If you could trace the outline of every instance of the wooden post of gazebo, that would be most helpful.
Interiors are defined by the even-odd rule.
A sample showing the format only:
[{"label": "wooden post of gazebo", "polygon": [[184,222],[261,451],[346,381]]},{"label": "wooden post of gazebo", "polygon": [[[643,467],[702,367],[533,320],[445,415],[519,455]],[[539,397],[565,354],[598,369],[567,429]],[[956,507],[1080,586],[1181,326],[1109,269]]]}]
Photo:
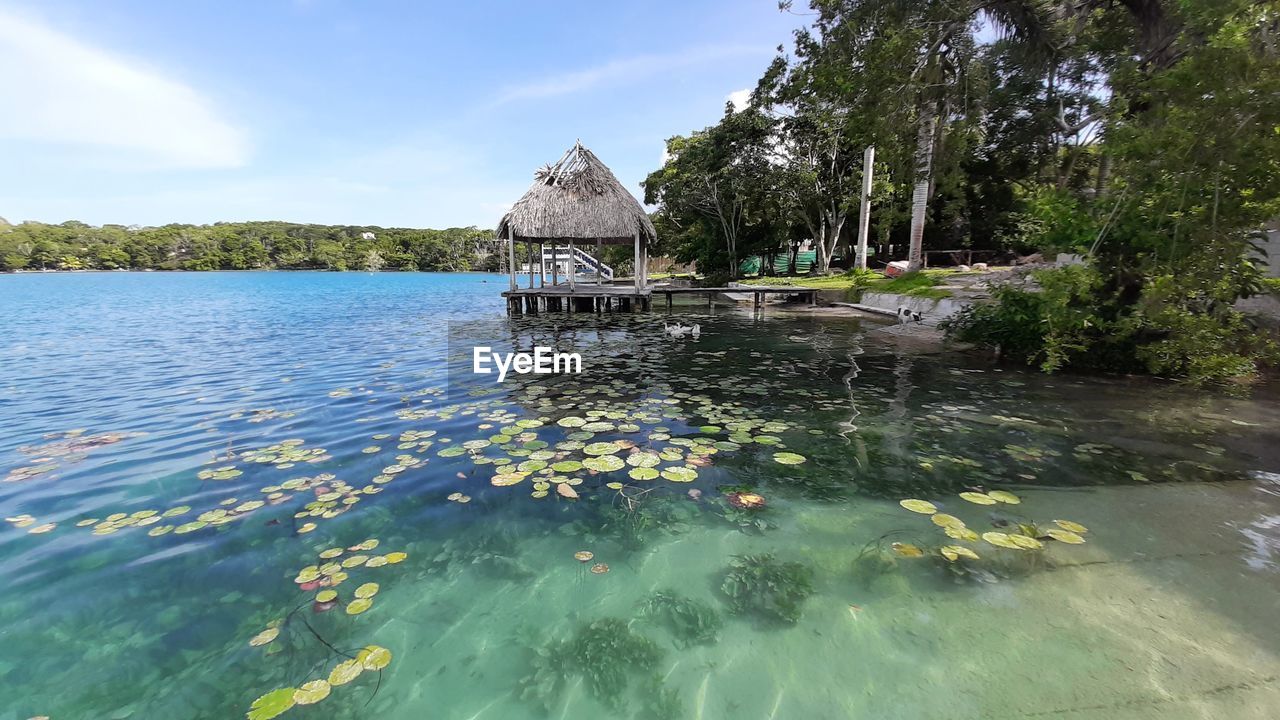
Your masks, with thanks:
[{"label": "wooden post of gazebo", "polygon": [[596,239],[596,254],[595,252],[597,285],[599,286],[603,285],[602,270],[603,266],[602,255],[602,240],[599,238]]},{"label": "wooden post of gazebo", "polygon": [[576,264],[575,245],[573,239],[569,239],[569,262],[567,270],[570,292],[574,292],[576,271]]},{"label": "wooden post of gazebo", "polygon": [[535,288],[535,281],[533,263],[533,244],[532,240],[527,240],[528,252],[529,287],[531,290]]},{"label": "wooden post of gazebo", "polygon": [[633,272],[635,289],[639,292],[643,289],[643,273],[641,253],[641,234],[637,228],[634,238]]},{"label": "wooden post of gazebo", "polygon": [[514,245],[515,241],[514,231],[508,232],[508,259],[510,278],[510,290],[514,291],[518,289],[516,273],[516,258]]}]

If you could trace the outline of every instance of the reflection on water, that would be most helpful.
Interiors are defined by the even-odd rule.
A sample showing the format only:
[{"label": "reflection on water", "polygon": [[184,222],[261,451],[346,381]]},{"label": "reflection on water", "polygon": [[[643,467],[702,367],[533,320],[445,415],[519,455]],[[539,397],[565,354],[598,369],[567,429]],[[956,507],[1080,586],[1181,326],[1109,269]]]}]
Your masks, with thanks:
[{"label": "reflection on water", "polygon": [[[0,407],[6,432],[0,438],[0,562],[7,592],[0,596],[0,717],[222,717],[681,718],[1271,717],[1280,702],[1277,448],[1277,406],[1271,397],[1225,398],[1147,380],[1036,375],[960,357],[910,354],[855,320],[798,315],[689,312],[703,334],[676,340],[662,333],[662,315],[502,317],[499,279],[479,276],[240,273],[197,275],[159,273],[1,277]],[[583,376],[520,375],[501,385],[464,371],[478,342],[509,350],[541,344],[583,352]]]}]

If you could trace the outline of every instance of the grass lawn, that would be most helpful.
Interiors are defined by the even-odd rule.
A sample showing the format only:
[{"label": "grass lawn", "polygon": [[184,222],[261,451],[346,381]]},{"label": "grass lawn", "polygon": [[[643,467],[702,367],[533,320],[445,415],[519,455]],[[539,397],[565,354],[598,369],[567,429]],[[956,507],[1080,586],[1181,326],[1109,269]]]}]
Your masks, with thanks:
[{"label": "grass lawn", "polygon": [[852,271],[837,275],[785,277],[769,276],[741,279],[742,284],[778,286],[799,286],[827,290],[843,290],[852,297],[864,291],[895,293],[911,296],[938,299],[952,296],[949,290],[937,287],[945,282],[946,278],[960,272],[947,269],[928,269],[894,278],[888,278],[876,272],[860,272]]}]

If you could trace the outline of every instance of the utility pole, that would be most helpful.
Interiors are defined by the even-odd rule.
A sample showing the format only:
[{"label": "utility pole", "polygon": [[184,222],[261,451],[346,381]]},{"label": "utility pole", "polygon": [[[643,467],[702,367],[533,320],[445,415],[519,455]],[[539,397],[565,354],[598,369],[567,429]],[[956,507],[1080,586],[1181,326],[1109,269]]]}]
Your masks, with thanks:
[{"label": "utility pole", "polygon": [[863,184],[860,208],[856,260],[857,268],[865,270],[868,265],[867,261],[869,221],[875,149],[873,145],[867,147],[864,152]]}]

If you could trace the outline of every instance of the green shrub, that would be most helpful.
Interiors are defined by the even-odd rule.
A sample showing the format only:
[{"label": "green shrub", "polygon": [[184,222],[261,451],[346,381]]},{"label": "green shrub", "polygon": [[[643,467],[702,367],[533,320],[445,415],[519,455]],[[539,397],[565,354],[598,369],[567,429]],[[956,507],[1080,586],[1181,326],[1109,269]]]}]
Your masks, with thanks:
[{"label": "green shrub", "polygon": [[[1179,378],[1195,384],[1226,384],[1254,378],[1261,364],[1275,364],[1280,355],[1274,340],[1254,327],[1232,305],[1237,297],[1263,286],[1247,263],[1239,260],[1240,270],[1225,261],[1203,269],[1185,265],[1182,272],[1135,278],[1113,290],[1093,268],[1077,266],[1034,272],[1039,291],[1007,285],[993,289],[993,302],[972,305],[941,324],[950,337],[998,349],[1003,358],[1035,365],[1047,373],[1064,368],[1127,372],[1144,372]],[[1120,293],[1134,294],[1137,301],[1124,302]]]},{"label": "green shrub", "polygon": [[1100,336],[1106,322],[1099,314],[1098,300],[1099,278],[1093,270],[1083,266],[1070,266],[1051,270],[1038,271],[1032,274],[1041,289],[1035,291],[1011,285],[998,286],[992,290],[993,302],[971,305],[942,323],[941,327],[952,337],[998,349],[1003,358],[1036,365],[1046,373],[1080,362]]}]

